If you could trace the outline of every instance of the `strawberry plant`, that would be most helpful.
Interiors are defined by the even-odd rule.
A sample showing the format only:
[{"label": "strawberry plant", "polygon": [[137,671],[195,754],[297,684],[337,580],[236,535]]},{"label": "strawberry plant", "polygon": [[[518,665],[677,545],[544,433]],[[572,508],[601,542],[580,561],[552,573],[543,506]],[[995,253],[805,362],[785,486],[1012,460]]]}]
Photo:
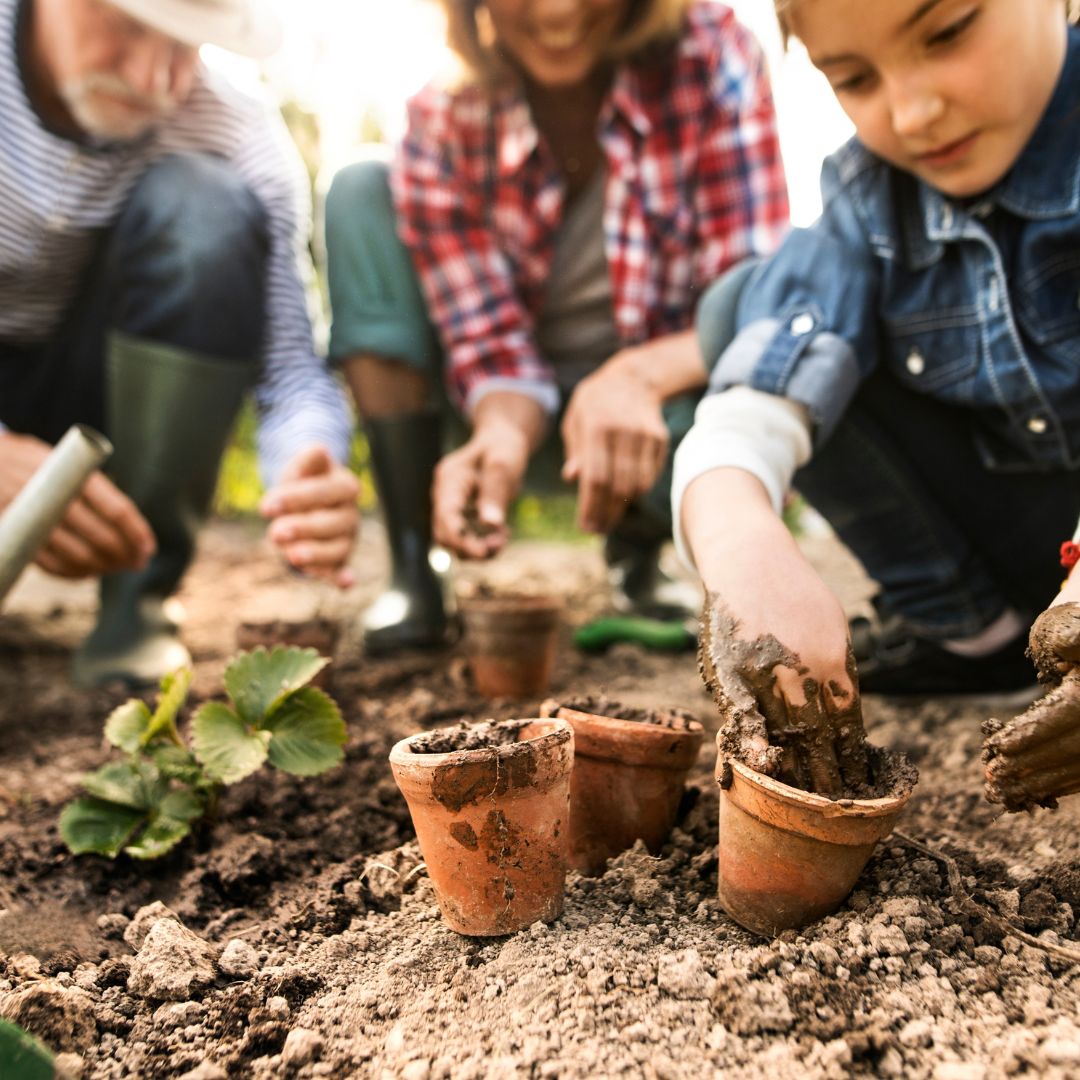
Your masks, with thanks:
[{"label": "strawberry plant", "polygon": [[154,712],[141,699],[131,699],[114,710],[104,723],[106,740],[126,755],[81,778],[84,794],[68,804],[60,818],[60,833],[66,845],[75,854],[91,852],[114,857],[122,852],[138,860],[162,857],[189,834],[196,822],[214,816],[222,787],[247,777],[267,762],[293,775],[314,777],[342,761],[346,730],[337,705],[324,691],[305,685],[329,662],[311,649],[275,647],[271,652],[261,648],[237,655],[225,669],[224,682],[229,704],[215,701],[203,704],[191,718],[189,746],[176,724],[190,688],[192,673],[184,669],[164,678]]}]

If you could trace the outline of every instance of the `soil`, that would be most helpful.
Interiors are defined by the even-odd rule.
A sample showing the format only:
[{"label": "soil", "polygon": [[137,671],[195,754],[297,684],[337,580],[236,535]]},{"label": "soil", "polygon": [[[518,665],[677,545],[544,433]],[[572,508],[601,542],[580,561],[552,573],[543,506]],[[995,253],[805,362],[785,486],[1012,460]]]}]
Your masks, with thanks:
[{"label": "soil", "polygon": [[662,710],[632,707],[609,699],[601,695],[580,698],[553,700],[545,703],[543,710],[548,715],[556,715],[558,709],[563,708],[598,716],[663,727],[675,731],[689,731],[699,723],[698,718],[683,710]]},{"label": "soil", "polygon": [[[773,940],[757,939],[728,920],[716,900],[716,789],[710,740],[694,772],[684,815],[658,858],[634,849],[613,860],[600,878],[570,874],[563,916],[504,939],[467,939],[448,930],[440,916],[386,757],[398,738],[455,721],[535,716],[539,701],[510,705],[476,696],[459,651],[374,660],[360,654],[358,612],[375,594],[384,566],[377,527],[369,523],[356,560],[361,586],[343,597],[294,578],[243,525],[210,528],[183,594],[199,699],[217,693],[239,620],[341,618],[343,633],[333,665],[335,693],[351,728],[345,763],[314,781],[267,772],[226,791],[219,824],[156,865],[70,856],[57,838],[56,817],[83,773],[106,760],[101,723],[122,692],[73,692],[65,678],[71,650],[92,623],[93,589],[26,576],[0,615],[0,1008],[33,1028],[87,1080],[118,1078],[402,1077],[406,1080],[537,1077],[845,1077],[850,1075],[980,1080],[1016,1075],[1067,1078],[1080,1072],[1080,799],[1064,800],[1058,810],[1008,816],[982,798],[981,723],[1002,710],[993,703],[863,701],[867,732],[874,743],[908,753],[922,776],[897,833],[881,844],[843,908],[817,925]],[[465,575],[517,590],[556,581],[568,601],[551,692],[569,700],[600,693],[642,709],[686,708],[714,731],[719,721],[690,656],[651,653],[624,643],[601,655],[582,655],[569,644],[573,627],[605,611],[604,569],[595,547],[513,544],[502,557]],[[865,601],[867,583],[831,539],[810,535],[805,547],[853,612]]]}]

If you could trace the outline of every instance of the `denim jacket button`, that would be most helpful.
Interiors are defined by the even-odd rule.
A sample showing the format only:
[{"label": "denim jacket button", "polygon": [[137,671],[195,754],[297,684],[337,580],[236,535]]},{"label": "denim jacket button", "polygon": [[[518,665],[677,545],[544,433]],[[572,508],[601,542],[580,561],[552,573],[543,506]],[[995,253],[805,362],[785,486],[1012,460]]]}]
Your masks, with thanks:
[{"label": "denim jacket button", "polygon": [[790,333],[795,336],[802,336],[810,332],[815,327],[815,321],[814,316],[807,312],[796,315],[791,321],[790,326]]},{"label": "denim jacket button", "polygon": [[926,364],[925,359],[918,349],[913,348],[909,353],[905,362],[907,370],[913,375],[918,376],[924,372]]},{"label": "denim jacket button", "polygon": [[1027,422],[1027,427],[1030,432],[1036,435],[1040,435],[1045,434],[1048,428],[1047,420],[1041,416],[1033,416]]}]

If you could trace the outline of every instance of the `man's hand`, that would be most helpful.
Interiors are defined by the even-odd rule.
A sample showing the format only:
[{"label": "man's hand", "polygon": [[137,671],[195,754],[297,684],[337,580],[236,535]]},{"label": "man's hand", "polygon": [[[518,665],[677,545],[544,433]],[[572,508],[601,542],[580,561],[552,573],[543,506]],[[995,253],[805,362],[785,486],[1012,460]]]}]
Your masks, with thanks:
[{"label": "man's hand", "polygon": [[1057,599],[1035,622],[1030,630],[1028,654],[1033,661],[1040,681],[1052,689],[1007,725],[993,720],[986,724],[983,757],[986,768],[986,796],[989,801],[1001,804],[1013,812],[1038,805],[1055,806],[1058,798],[1080,791],[1080,604],[1076,599],[1079,578],[1075,571]]},{"label": "man's hand", "polygon": [[[52,531],[35,557],[36,564],[49,573],[72,579],[142,568],[156,549],[155,538],[148,524],[133,502],[101,472],[94,472],[68,507],[58,526]],[[38,438],[0,431],[0,510],[5,509],[47,457],[52,448]]]},{"label": "man's hand", "polygon": [[436,467],[433,490],[433,532],[435,541],[461,557],[472,559],[490,558],[499,552],[509,539],[507,515],[510,504],[520,488],[530,456],[542,439],[547,420],[542,407],[531,397],[511,391],[493,391],[481,399],[473,415],[473,433],[465,445],[444,457]]},{"label": "man's hand", "polygon": [[356,478],[347,467],[336,463],[324,446],[314,445],[300,452],[286,467],[278,484],[265,494],[260,508],[263,516],[271,520],[268,535],[290,565],[307,574],[333,582],[343,589],[354,585],[354,577],[346,563],[359,528],[357,501],[359,486]]},{"label": "man's hand", "polygon": [[683,500],[683,524],[707,591],[699,650],[700,671],[724,719],[722,750],[766,774],[803,789],[834,797],[867,782],[867,759],[860,704],[846,617],[837,600],[807,562],[773,510],[758,479],[738,469],[719,469],[701,476],[689,486]]},{"label": "man's hand", "polygon": [[639,374],[636,365],[624,363],[619,355],[580,382],[570,399],[561,428],[566,456],[562,474],[564,480],[578,483],[578,520],[581,528],[596,533],[608,533],[622,517],[631,501],[651,489],[666,462],[669,438],[662,412],[662,399],[654,386]]}]

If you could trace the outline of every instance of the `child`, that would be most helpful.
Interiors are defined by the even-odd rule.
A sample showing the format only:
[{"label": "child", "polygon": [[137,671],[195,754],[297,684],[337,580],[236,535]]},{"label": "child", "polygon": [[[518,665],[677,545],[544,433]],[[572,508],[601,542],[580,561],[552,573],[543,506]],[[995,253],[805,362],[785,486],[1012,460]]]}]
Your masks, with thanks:
[{"label": "child", "polygon": [[[431,538],[465,558],[489,558],[507,542],[507,511],[533,455],[562,457],[549,472],[577,485],[580,524],[607,537],[606,551],[621,604],[652,611],[676,598],[657,574],[656,556],[670,529],[670,448],[687,430],[708,377],[692,326],[696,302],[707,285],[735,261],[772,251],[787,229],[787,202],[771,97],[760,49],[723,3],[683,0],[443,0],[450,44],[469,70],[461,85],[432,84],[411,103],[406,137],[390,171],[391,201],[386,170],[364,162],[337,176],[327,202],[327,254],[333,321],[331,355],[344,369],[366,429],[393,557],[393,584],[364,616],[368,651],[441,643],[448,626],[440,589],[427,559]],[[444,380],[467,429],[464,445],[445,456],[430,404]],[[561,411],[562,447],[548,436]]]},{"label": "child", "polygon": [[[775,691],[756,695],[771,731],[817,696],[818,713],[842,715],[857,694],[849,628],[839,604],[801,554],[775,511],[792,478],[879,582],[882,628],[855,636],[862,691],[928,693],[1017,690],[1033,681],[1023,650],[1028,622],[1055,597],[1062,576],[1054,554],[1076,525],[1080,502],[1080,32],[1068,26],[1062,0],[776,0],[782,29],[802,41],[856,127],[856,138],[826,161],[823,173],[824,212],[812,229],[794,231],[776,255],[753,270],[738,299],[735,336],[719,359],[692,429],[677,453],[672,497],[677,540],[710,591],[708,626],[733,628],[748,641],[773,635],[787,650],[789,663],[775,670]],[[720,352],[709,296],[699,310],[699,336]],[[1080,580],[1069,580],[1056,603],[1080,599]]]}]

